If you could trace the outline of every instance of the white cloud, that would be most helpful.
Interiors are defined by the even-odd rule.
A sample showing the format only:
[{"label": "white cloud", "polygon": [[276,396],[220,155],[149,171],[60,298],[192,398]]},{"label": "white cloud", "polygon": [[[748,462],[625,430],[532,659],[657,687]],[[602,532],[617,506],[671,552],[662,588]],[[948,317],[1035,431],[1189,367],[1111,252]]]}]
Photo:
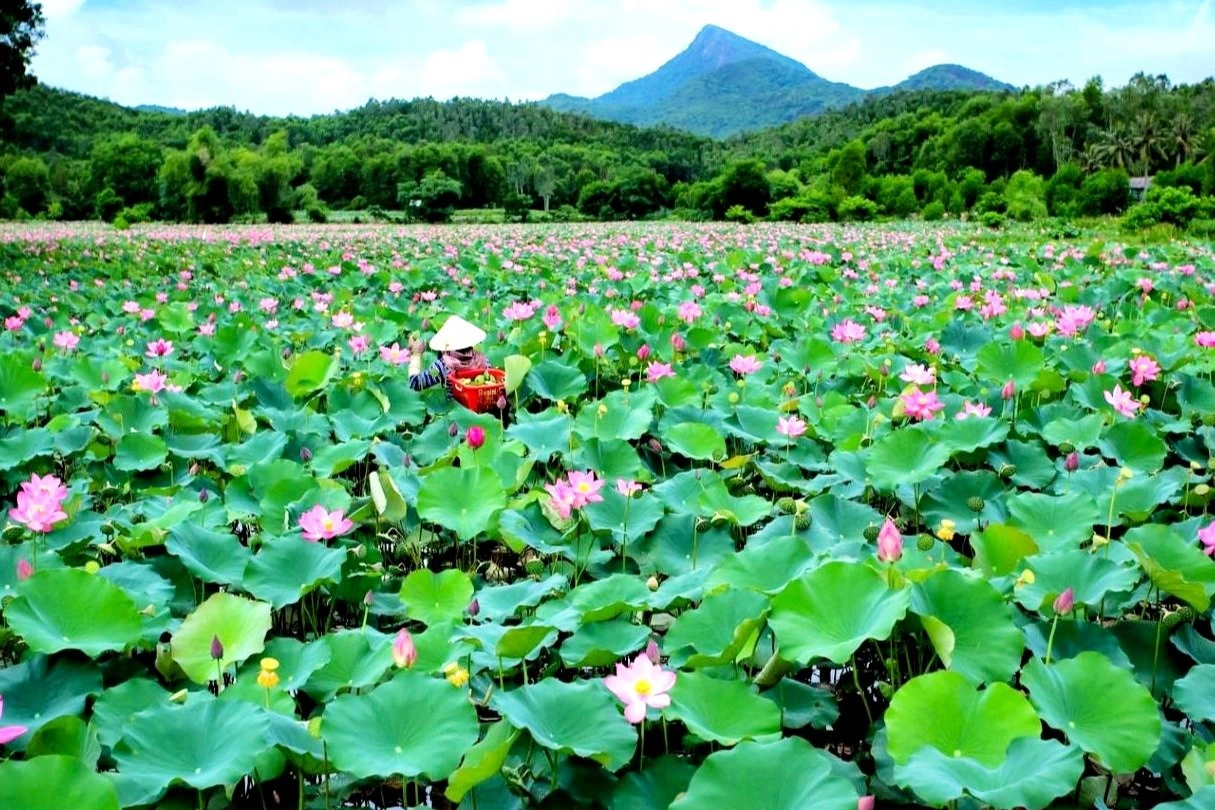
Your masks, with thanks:
[{"label": "white cloud", "polygon": [[43,13],[49,24],[68,18],[77,12],[84,3],[84,0],[40,0]]},{"label": "white cloud", "polygon": [[428,56],[422,66],[419,76],[421,91],[436,98],[443,99],[459,96],[490,96],[502,94],[505,78],[496,61],[489,55],[485,43],[479,40],[471,40],[462,44],[458,49],[436,51]]}]

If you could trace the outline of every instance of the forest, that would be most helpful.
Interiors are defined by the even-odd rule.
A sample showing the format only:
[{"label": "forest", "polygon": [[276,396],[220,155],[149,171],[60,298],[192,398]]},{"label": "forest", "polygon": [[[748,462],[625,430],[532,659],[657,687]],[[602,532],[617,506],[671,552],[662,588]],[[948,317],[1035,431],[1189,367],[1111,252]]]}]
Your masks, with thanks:
[{"label": "forest", "polygon": [[93,219],[129,224],[151,220],[215,223],[325,221],[333,211],[358,211],[370,218],[443,222],[462,211],[494,209],[510,221],[685,219],[849,221],[920,216],[928,220],[968,214],[989,222],[1123,214],[1136,199],[1130,178],[1153,178],[1135,223],[1208,227],[1215,216],[1215,81],[1174,86],[1166,76],[1137,75],[1125,86],[1107,90],[1097,78],[1078,88],[1064,83],[1012,92],[919,91],[894,93],[768,130],[717,141],[667,128],[639,128],[551,110],[535,104],[460,99],[370,102],[352,111],[309,117],[272,118],[220,108],[197,112],[126,108],[102,100],[43,86],[22,89],[0,103],[0,218]]}]

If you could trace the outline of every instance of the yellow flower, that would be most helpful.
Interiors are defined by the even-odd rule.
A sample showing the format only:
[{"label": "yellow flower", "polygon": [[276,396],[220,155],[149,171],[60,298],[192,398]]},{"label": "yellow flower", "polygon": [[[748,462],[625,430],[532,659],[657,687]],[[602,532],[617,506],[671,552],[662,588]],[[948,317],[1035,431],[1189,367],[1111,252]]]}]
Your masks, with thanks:
[{"label": "yellow flower", "polygon": [[568,412],[568,406],[566,402],[562,399],[557,401],[556,405],[558,413],[564,414]]},{"label": "yellow flower", "polygon": [[279,676],[273,671],[262,669],[257,676],[257,681],[258,685],[266,689],[271,689],[279,684]]},{"label": "yellow flower", "polygon": [[458,688],[464,686],[469,682],[470,676],[468,671],[462,667],[457,666],[446,674],[446,678],[451,685]]},{"label": "yellow flower", "polygon": [[1035,574],[1030,570],[1026,568],[1019,576],[1015,583],[1015,587],[1019,587],[1031,585],[1035,582]]},{"label": "yellow flower", "polygon": [[260,667],[263,671],[267,671],[271,672],[275,671],[279,668],[280,664],[277,659],[270,657],[265,657],[260,660]]},{"label": "yellow flower", "polygon": [[1120,471],[1119,476],[1120,480],[1130,480],[1134,474],[1132,470],[1128,467],[1123,466]]},{"label": "yellow flower", "polygon": [[940,540],[947,542],[951,541],[955,537],[956,524],[953,520],[945,518],[941,520],[940,524],[935,533]]}]

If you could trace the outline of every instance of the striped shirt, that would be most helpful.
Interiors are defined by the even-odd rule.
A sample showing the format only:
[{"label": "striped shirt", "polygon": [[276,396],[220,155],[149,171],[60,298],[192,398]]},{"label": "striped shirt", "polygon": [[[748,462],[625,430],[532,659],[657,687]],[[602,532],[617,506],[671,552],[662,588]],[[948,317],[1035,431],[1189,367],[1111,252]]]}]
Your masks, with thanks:
[{"label": "striped shirt", "polygon": [[415,391],[421,391],[442,383],[446,388],[448,398],[452,397],[452,388],[445,365],[440,357],[424,370],[410,374],[409,383],[411,389]]}]

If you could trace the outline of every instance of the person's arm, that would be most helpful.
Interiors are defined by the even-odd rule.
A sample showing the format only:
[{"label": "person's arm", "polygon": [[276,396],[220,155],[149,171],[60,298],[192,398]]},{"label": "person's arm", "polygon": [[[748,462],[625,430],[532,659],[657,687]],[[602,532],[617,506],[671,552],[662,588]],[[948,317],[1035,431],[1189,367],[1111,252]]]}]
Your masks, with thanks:
[{"label": "person's arm", "polygon": [[416,354],[411,356],[409,367],[409,385],[412,390],[419,391],[444,383],[446,379],[446,371],[441,360],[436,360],[423,371],[421,367],[421,357]]}]

